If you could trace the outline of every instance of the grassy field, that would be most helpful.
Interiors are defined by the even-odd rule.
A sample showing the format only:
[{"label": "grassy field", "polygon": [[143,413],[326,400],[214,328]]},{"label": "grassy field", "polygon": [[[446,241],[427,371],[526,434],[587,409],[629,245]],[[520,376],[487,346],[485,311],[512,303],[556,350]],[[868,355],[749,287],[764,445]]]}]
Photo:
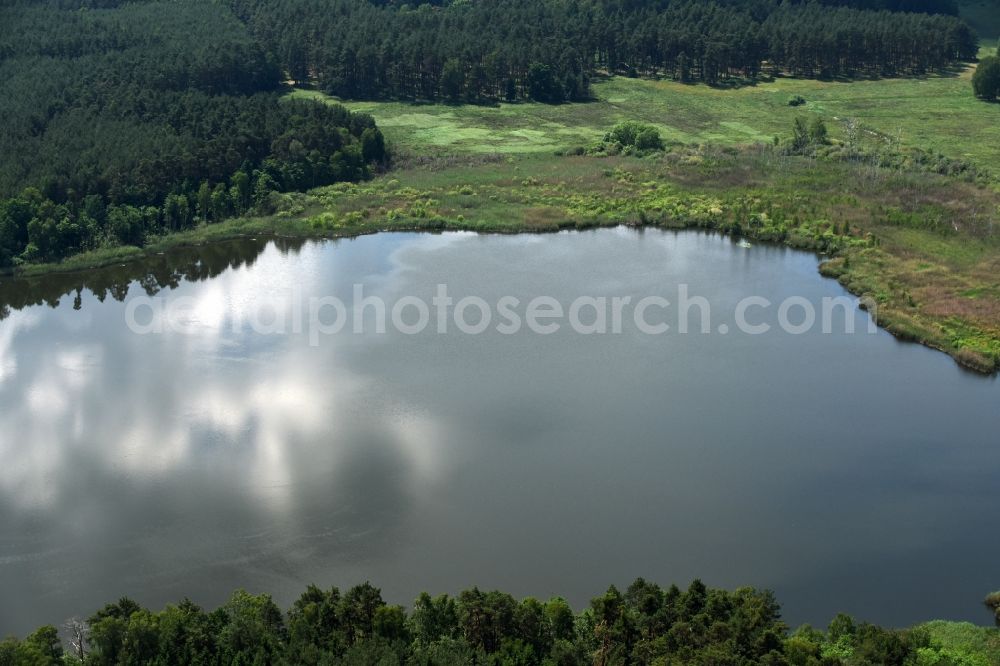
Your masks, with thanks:
[{"label": "grassy field", "polygon": [[[593,143],[620,120],[641,120],[658,127],[667,141],[736,145],[771,141],[775,135],[787,135],[796,115],[823,116],[834,137],[842,137],[850,120],[889,140],[967,160],[984,169],[1000,164],[1000,104],[986,104],[975,99],[971,92],[971,67],[953,73],[922,78],[840,82],[780,78],[753,86],[732,89],[616,77],[594,83],[595,102],[554,106],[541,104],[503,104],[496,107],[367,102],[346,102],[349,109],[370,112],[395,145],[419,154],[488,153],[514,154],[543,153]],[[798,94],[808,101],[803,107],[790,107],[787,100]],[[301,90],[292,94],[301,97],[323,97],[317,92]]]}]

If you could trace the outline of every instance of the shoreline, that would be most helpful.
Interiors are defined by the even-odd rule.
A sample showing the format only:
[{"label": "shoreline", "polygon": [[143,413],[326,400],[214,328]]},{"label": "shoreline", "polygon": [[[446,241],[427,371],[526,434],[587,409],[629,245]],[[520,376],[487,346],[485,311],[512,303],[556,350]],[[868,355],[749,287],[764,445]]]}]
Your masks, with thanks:
[{"label": "shoreline", "polygon": [[[747,233],[735,234],[724,228],[703,227],[690,220],[651,221],[627,224],[615,219],[595,220],[583,224],[570,220],[540,228],[524,223],[516,226],[493,229],[484,229],[468,221],[437,218],[422,220],[381,220],[377,223],[322,230],[313,227],[307,218],[254,217],[231,219],[215,225],[206,225],[162,237],[143,249],[133,246],[102,249],[79,254],[59,263],[33,264],[17,271],[0,274],[0,283],[42,279],[51,276],[81,274],[117,265],[138,264],[151,257],[186,248],[218,244],[256,237],[271,239],[287,238],[308,241],[347,239],[379,233],[418,232],[440,233],[448,231],[506,235],[555,233],[561,231],[627,226],[635,229],[650,228],[681,231],[708,231],[732,238],[746,237],[753,241],[816,254],[817,270],[822,277],[836,280],[846,291],[859,298],[866,295],[849,266],[845,268],[847,252],[825,253],[807,245],[793,242],[794,236],[781,241],[759,238]],[[995,376],[1000,370],[999,364],[983,355],[956,347],[907,316],[893,315],[890,302],[888,311],[881,308],[875,319],[877,326],[893,335],[899,341],[916,343],[948,355],[963,369],[987,376]]]}]

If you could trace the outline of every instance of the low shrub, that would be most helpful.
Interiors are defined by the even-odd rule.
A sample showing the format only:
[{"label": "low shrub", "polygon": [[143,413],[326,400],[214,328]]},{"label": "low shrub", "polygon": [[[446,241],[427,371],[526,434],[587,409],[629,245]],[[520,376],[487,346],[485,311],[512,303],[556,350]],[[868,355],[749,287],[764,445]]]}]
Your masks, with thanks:
[{"label": "low shrub", "polygon": [[657,150],[663,150],[664,144],[659,132],[655,127],[634,121],[628,121],[617,124],[605,137],[603,142],[616,145],[622,149],[632,148],[638,151],[646,152]]}]

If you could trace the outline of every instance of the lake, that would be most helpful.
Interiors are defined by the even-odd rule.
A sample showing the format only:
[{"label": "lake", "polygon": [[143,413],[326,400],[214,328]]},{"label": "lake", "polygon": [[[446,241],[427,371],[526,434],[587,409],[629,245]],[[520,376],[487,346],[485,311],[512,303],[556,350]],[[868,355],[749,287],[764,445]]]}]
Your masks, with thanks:
[{"label": "lake", "polygon": [[[1000,548],[1000,383],[962,370],[945,355],[868,330],[869,314],[853,307],[829,333],[781,331],[774,310],[757,303],[745,316],[773,327],[763,335],[740,332],[733,314],[745,297],[817,303],[847,295],[836,282],[818,276],[816,256],[775,246],[742,247],[731,239],[698,233],[609,229],[538,236],[382,234],[334,242],[244,241],[176,251],[141,264],[0,285],[0,553],[0,635],[88,614],[125,594],[154,609],[186,597],[213,608],[238,587],[269,593],[285,607],[311,582],[344,587],[370,579],[390,602],[409,604],[420,590],[454,593],[465,587],[499,588],[519,596],[564,596],[578,609],[613,583],[623,587],[636,577],[685,586],[696,576],[713,586],[774,588],[789,622],[825,625],[838,610],[892,626],[941,617],[991,622],[980,600],[999,585],[995,556]],[[563,305],[578,299],[660,296],[675,304],[681,287],[711,303],[711,331],[643,333],[627,313],[621,331],[581,333],[565,322],[553,333],[499,331],[497,314],[480,334],[434,330],[435,312],[425,330],[375,330],[377,307],[336,333],[294,325],[324,297],[353,312],[357,286],[401,310],[405,327],[416,328],[421,310],[444,284],[455,301],[471,295],[491,304],[512,296],[522,305],[542,295]],[[647,320],[669,322],[671,308],[656,306],[646,310]],[[597,322],[596,306],[578,311],[583,322]],[[327,330],[339,310],[322,309]],[[789,310],[789,320],[803,320],[802,307]],[[473,307],[464,312],[471,323],[483,314]]]}]

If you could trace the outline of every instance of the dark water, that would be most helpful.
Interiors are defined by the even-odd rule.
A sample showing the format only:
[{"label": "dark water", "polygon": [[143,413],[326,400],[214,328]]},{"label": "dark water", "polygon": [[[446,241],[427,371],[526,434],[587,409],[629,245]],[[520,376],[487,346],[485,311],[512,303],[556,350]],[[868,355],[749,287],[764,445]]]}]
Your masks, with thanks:
[{"label": "dark water", "polygon": [[[62,621],[126,594],[155,609],[185,596],[212,607],[238,587],[270,592],[286,605],[309,583],[346,586],[370,578],[394,602],[408,603],[421,590],[450,593],[474,584],[532,596],[563,595],[578,607],[612,583],[625,585],[636,576],[685,585],[696,575],[712,585],[773,587],[789,621],[824,624],[839,610],[891,625],[939,617],[988,622],[981,598],[999,585],[1000,389],[996,380],[962,372],[943,354],[897,342],[886,333],[865,334],[867,314],[852,310],[859,334],[643,335],[628,326],[621,335],[538,334],[339,334],[310,345],[307,334],[267,335],[250,332],[245,315],[267,299],[335,295],[350,303],[353,283],[364,283],[367,294],[431,297],[440,282],[456,297],[551,296],[567,303],[579,296],[663,295],[674,301],[679,282],[712,301],[713,331],[745,296],[821,298],[844,295],[838,284],[817,276],[816,257],[779,248],[738,246],[726,239],[695,234],[606,230],[553,236],[385,235],[291,247],[251,241],[180,252],[137,266],[0,286],[5,316],[0,326],[0,635]],[[148,294],[193,299],[192,332],[137,335],[124,324],[127,304]]]}]

